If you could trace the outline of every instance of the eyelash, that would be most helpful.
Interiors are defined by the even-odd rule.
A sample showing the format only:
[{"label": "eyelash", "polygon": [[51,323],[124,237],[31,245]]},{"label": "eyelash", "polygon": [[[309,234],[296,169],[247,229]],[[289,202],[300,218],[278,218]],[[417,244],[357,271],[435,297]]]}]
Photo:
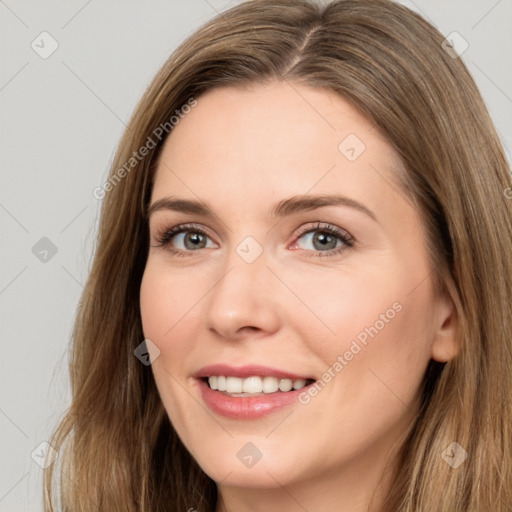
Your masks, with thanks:
[{"label": "eyelash", "polygon": [[[335,236],[343,242],[343,246],[336,249],[332,249],[328,251],[305,251],[317,253],[313,257],[335,256],[353,247],[355,242],[354,238],[345,231],[332,225],[328,224],[317,223],[315,226],[306,228],[297,235],[297,240],[309,233],[317,231],[331,236]],[[200,226],[193,224],[180,224],[170,229],[162,231],[156,235],[157,247],[166,248],[172,253],[179,257],[185,257],[193,255],[196,251],[184,251],[180,249],[176,249],[169,245],[173,238],[177,235],[184,232],[190,232],[202,235],[211,238]]]}]

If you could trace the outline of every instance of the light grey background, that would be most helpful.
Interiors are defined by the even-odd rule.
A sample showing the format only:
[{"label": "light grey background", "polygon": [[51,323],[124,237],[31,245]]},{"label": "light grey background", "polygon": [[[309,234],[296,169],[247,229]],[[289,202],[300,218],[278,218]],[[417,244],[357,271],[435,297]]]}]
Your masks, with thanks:
[{"label": "light grey background", "polygon": [[[2,182],[0,191],[1,259],[0,292],[1,360],[0,433],[1,445],[0,511],[42,511],[42,470],[30,455],[42,454],[39,444],[45,441],[69,402],[67,350],[75,312],[91,260],[100,202],[91,195],[94,188],[104,183],[117,144],[133,108],[159,67],[177,45],[213,15],[241,1],[211,0],[165,1],[82,0],[38,2],[31,0],[0,0],[2,62],[0,84],[2,108]],[[462,56],[479,85],[510,158],[512,132],[512,0],[419,0],[401,2],[421,13],[447,35],[456,31],[470,44]],[[46,30],[58,44],[57,50],[45,60],[31,47],[32,41],[39,52],[50,51],[51,39],[39,35]],[[58,250],[53,256],[46,242],[38,242],[46,236]]]}]

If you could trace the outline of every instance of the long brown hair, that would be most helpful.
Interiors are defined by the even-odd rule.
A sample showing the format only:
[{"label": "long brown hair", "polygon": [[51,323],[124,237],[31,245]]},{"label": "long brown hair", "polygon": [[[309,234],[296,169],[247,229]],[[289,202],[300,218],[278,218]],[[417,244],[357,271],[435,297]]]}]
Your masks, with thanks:
[{"label": "long brown hair", "polygon": [[[428,236],[428,246],[435,282],[454,300],[459,320],[458,336],[462,349],[457,357],[444,364],[432,362],[426,374],[422,408],[401,450],[394,481],[383,509],[395,512],[506,512],[512,508],[512,201],[505,192],[511,185],[510,171],[500,141],[475,84],[461,59],[447,53],[442,44],[444,36],[417,14],[388,0],[336,0],[324,5],[312,0],[251,0],[219,14],[186,40],[163,65],[137,106],[115,156],[108,183],[100,190],[104,196],[94,262],[80,303],[74,328],[70,368],[73,401],[50,441],[60,458],[45,471],[45,510],[49,512],[58,507],[68,512],[96,511],[151,512],[181,510],[215,511],[217,495],[216,484],[201,470],[180,441],[165,412],[149,366],[142,364],[133,353],[143,339],[139,306],[139,290],[148,251],[147,205],[159,153],[167,133],[173,134],[170,119],[200,97],[207,90],[228,85],[242,87],[275,79],[333,90],[354,105],[381,130],[404,163],[401,185],[421,214]],[[443,460],[442,452],[454,441],[467,451],[468,459],[455,470]]]}]

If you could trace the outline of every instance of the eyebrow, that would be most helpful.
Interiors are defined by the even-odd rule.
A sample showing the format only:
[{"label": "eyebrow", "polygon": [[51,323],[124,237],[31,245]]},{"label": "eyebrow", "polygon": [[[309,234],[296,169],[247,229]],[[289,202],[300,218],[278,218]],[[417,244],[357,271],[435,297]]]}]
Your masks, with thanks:
[{"label": "eyebrow", "polygon": [[[362,204],[348,197],[337,195],[308,195],[304,196],[297,196],[277,202],[270,211],[270,218],[281,218],[302,212],[309,211],[319,208],[329,206],[345,206],[353,208],[365,214],[378,223],[377,217],[372,211]],[[180,198],[164,197],[151,204],[147,213],[148,218],[157,211],[168,210],[189,214],[194,214],[208,218],[216,217],[211,208],[204,202]]]}]

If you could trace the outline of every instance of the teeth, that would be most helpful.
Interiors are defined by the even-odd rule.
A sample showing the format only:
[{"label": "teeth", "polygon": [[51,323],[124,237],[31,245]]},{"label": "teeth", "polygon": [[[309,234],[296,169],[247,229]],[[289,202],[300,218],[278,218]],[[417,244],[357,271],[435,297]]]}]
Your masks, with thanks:
[{"label": "teeth", "polygon": [[217,379],[217,389],[220,391],[226,391],[226,377],[222,376],[218,376]]},{"label": "teeth", "polygon": [[229,393],[241,393],[243,388],[243,380],[239,378],[235,377],[226,377],[226,392]]},{"label": "teeth", "polygon": [[265,377],[263,380],[262,392],[267,393],[273,393],[278,391],[278,379],[275,377]]},{"label": "teeth", "polygon": [[259,376],[253,376],[246,378],[241,378],[229,376],[209,376],[208,383],[211,389],[225,392],[229,394],[235,394],[246,393],[250,394],[259,393],[274,393],[278,391],[285,392],[302,389],[306,384],[306,379],[280,379],[270,376],[263,377]]},{"label": "teeth", "polygon": [[[257,393],[262,392],[263,386],[263,382],[261,377],[254,376],[249,378],[243,379],[242,385],[242,392],[247,393]],[[241,381],[242,379],[236,379]]]},{"label": "teeth", "polygon": [[293,386],[293,384],[292,380],[288,379],[281,379],[279,382],[279,387],[280,391],[286,392],[291,390]]},{"label": "teeth", "polygon": [[293,389],[296,390],[303,388],[306,384],[306,380],[300,379],[293,381]]}]

